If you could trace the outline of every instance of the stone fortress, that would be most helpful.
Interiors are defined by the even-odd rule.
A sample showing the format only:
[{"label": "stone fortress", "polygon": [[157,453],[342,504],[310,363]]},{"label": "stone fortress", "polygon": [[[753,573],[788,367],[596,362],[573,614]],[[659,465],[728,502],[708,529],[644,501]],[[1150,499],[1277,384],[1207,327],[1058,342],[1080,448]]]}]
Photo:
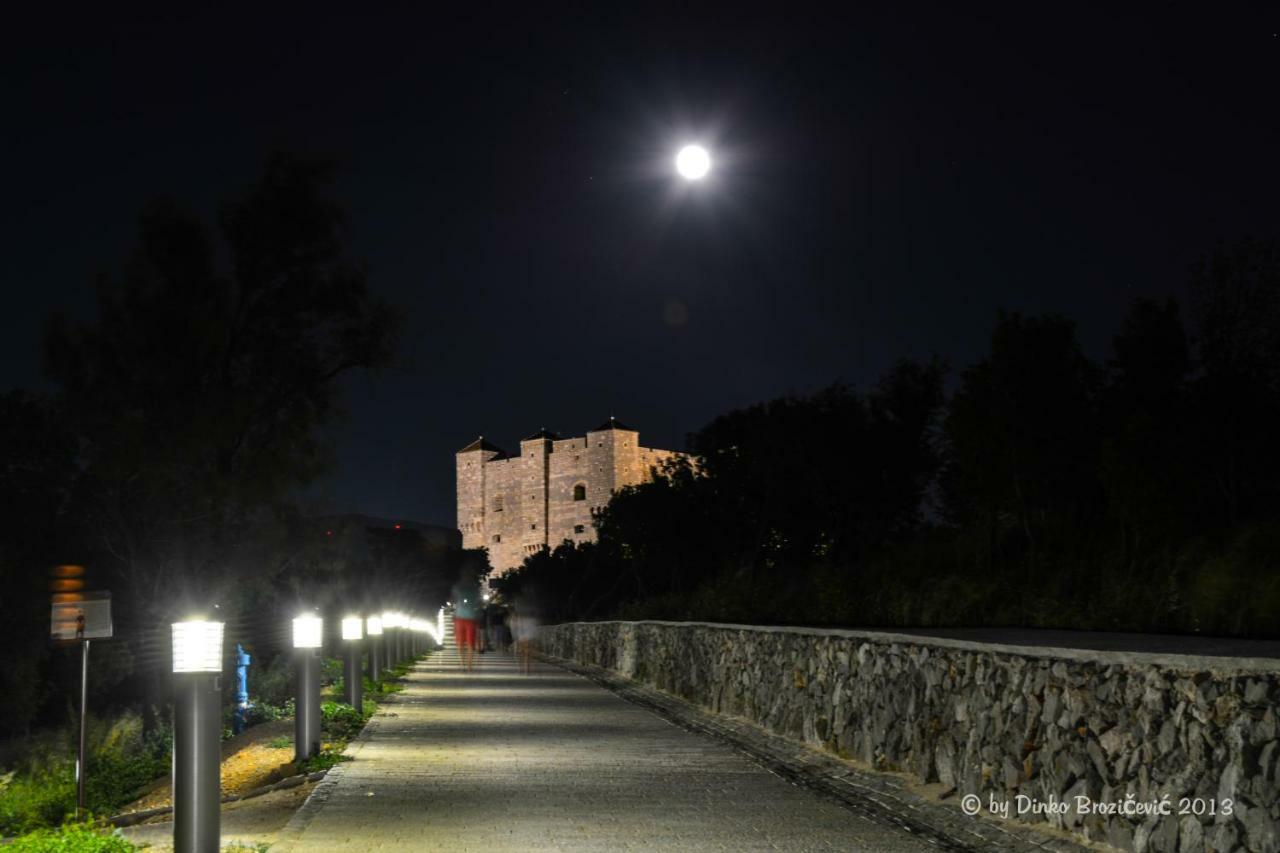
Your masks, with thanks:
[{"label": "stone fortress", "polygon": [[521,441],[519,454],[511,456],[481,437],[456,453],[457,521],[464,548],[488,548],[490,566],[498,573],[520,565],[528,555],[569,542],[595,541],[592,512],[603,507],[615,490],[652,479],[653,471],[667,460],[686,455],[678,452],[639,446],[639,433],[612,418],[583,437],[562,438],[544,429]]}]

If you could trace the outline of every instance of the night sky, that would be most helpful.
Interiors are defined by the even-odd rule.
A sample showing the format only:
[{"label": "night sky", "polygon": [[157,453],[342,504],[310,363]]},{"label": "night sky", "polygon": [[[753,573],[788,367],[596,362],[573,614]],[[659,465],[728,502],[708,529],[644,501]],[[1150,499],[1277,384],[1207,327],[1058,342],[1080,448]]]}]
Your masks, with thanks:
[{"label": "night sky", "polygon": [[[43,318],[56,307],[91,317],[93,275],[118,264],[132,243],[137,212],[148,199],[168,194],[206,213],[253,181],[273,148],[338,159],[343,171],[335,193],[349,211],[351,255],[366,264],[372,289],[408,312],[404,365],[347,381],[348,421],[334,429],[340,465],[306,500],[313,510],[348,511],[453,525],[453,453],[480,433],[508,449],[539,426],[578,435],[612,415],[640,429],[642,443],[672,448],[720,412],[790,392],[808,392],[840,379],[864,388],[898,357],[944,355],[958,370],[982,355],[999,309],[1062,313],[1077,321],[1086,351],[1100,359],[1133,297],[1183,294],[1191,264],[1223,240],[1280,234],[1280,10],[1200,4],[1201,13],[1034,4],[982,17],[943,7],[765,21],[742,13],[619,22],[593,18],[512,20],[496,10],[467,23],[434,16],[322,15],[314,9],[130,17],[124,10],[7,23],[3,79],[3,276],[6,308],[0,321],[0,387],[41,388],[39,343]],[[677,148],[693,140],[712,151],[713,174],[698,185],[679,181],[671,165]]]}]

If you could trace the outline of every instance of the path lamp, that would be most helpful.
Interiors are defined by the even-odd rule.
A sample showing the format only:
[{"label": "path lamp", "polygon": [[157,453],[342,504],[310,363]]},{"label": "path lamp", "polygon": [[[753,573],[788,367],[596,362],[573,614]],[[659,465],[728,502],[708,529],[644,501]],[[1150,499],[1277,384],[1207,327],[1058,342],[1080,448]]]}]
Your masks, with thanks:
[{"label": "path lamp", "polygon": [[383,629],[382,621],[380,616],[371,616],[366,621],[366,633],[369,638],[369,663],[368,672],[371,681],[376,683],[380,679],[382,672],[380,663]]},{"label": "path lamp", "polygon": [[409,621],[407,615],[402,612],[397,612],[396,617],[397,639],[397,648],[398,662],[403,663],[409,656]]},{"label": "path lamp", "polygon": [[421,620],[415,617],[411,616],[409,622],[409,626],[410,658],[416,658],[420,652],[421,626]]},{"label": "path lamp", "polygon": [[342,637],[345,647],[345,666],[344,670],[345,692],[345,701],[358,711],[362,712],[363,689],[361,665],[363,630],[362,632],[363,621],[358,615],[342,619]]},{"label": "path lamp", "polygon": [[320,652],[323,636],[323,619],[314,615],[303,615],[293,620],[293,643],[295,650],[295,669],[296,687],[295,710],[295,760],[303,761],[319,753],[321,733],[320,678]]},{"label": "path lamp", "polygon": [[390,629],[388,643],[387,664],[389,670],[403,660],[403,642],[401,616],[397,611],[387,611],[382,614],[384,630]]},{"label": "path lamp", "polygon": [[176,853],[203,853],[220,850],[220,746],[221,724],[220,679],[222,668],[222,644],[224,623],[204,620],[189,620],[172,624],[173,670],[177,684],[174,723],[172,786],[174,813],[173,839]]},{"label": "path lamp", "polygon": [[398,638],[396,614],[391,611],[384,611],[382,615],[382,624],[384,631],[384,647],[385,651],[384,669],[390,671],[398,661],[398,655],[397,644]]}]

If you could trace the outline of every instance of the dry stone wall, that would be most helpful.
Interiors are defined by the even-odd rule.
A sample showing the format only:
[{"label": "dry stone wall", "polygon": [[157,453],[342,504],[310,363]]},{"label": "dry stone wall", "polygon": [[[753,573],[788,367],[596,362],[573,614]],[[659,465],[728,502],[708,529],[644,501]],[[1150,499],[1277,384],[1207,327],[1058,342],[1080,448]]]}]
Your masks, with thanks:
[{"label": "dry stone wall", "polygon": [[1280,851],[1280,678],[1275,661],[1015,647],[867,632],[656,622],[567,623],[542,629],[543,647],[551,655],[602,667],[669,692],[712,711],[745,718],[768,730],[883,770],[903,772],[956,789],[952,802],[976,795],[984,813],[1007,803],[1011,820],[1043,821],[1125,851]]}]

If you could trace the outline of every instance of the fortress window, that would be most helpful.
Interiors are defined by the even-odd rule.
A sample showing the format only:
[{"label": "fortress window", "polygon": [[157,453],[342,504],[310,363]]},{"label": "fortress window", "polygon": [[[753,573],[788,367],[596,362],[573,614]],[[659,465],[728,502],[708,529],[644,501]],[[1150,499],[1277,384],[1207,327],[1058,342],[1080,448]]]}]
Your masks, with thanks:
[{"label": "fortress window", "polygon": [[504,502],[502,496],[494,497],[493,504],[493,512],[502,512],[504,508]]},{"label": "fortress window", "polygon": [[535,523],[531,523],[530,525],[530,529],[532,530],[536,530],[537,528],[537,524]]},{"label": "fortress window", "polygon": [[492,537],[492,541],[495,543],[500,543],[501,541],[501,536],[500,534],[496,534]]},{"label": "fortress window", "polygon": [[573,489],[573,501],[584,501],[586,498],[586,488],[585,484],[576,484]]},{"label": "fortress window", "polygon": [[585,528],[584,525],[579,524],[574,526],[574,534],[581,534],[585,532]]}]

